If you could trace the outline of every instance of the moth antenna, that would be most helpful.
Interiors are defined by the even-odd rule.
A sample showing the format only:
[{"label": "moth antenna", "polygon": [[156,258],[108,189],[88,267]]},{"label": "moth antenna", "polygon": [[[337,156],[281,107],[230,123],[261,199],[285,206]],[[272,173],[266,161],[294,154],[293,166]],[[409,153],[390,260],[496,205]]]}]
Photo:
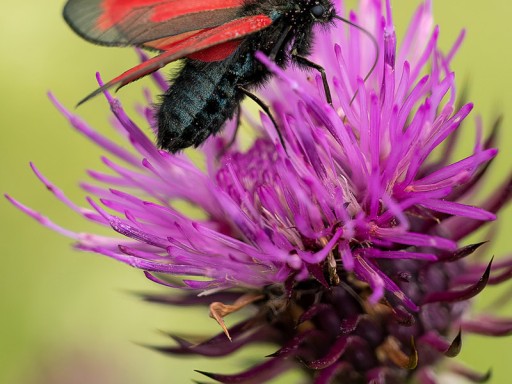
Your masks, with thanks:
[{"label": "moth antenna", "polygon": [[[374,46],[375,50],[375,57],[372,65],[370,69],[362,81],[366,82],[376,68],[380,55],[380,49],[377,41],[375,37],[366,29],[354,23],[347,19],[337,15],[333,17],[355,28],[367,36],[371,41]],[[357,89],[351,100],[349,105],[351,105],[359,93]]]}]

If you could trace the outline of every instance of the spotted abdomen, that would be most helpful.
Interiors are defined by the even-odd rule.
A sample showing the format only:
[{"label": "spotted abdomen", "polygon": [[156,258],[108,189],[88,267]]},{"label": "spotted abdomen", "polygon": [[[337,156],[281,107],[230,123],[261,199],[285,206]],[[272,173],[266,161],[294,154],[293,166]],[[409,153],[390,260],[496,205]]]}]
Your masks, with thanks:
[{"label": "spotted abdomen", "polygon": [[252,70],[253,59],[248,55],[237,55],[233,58],[218,62],[205,63],[198,61],[188,61],[168,91],[164,94],[157,114],[158,122],[158,143],[160,147],[173,153],[193,145],[198,146],[210,135],[218,132],[226,121],[232,117],[244,94],[236,87],[243,84],[245,79]]}]

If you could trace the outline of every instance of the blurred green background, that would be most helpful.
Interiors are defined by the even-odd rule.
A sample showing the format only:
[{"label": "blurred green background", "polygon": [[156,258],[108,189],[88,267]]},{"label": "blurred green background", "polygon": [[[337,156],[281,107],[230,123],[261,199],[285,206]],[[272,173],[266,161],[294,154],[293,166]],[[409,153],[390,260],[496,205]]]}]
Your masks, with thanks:
[{"label": "blurred green background", "polygon": [[[165,339],[158,331],[197,331],[204,333],[216,328],[203,312],[179,312],[141,302],[128,292],[159,290],[138,271],[102,257],[73,251],[68,240],[42,227],[2,200],[0,204],[1,223],[0,334],[0,383],[12,384],[109,383],[185,383],[200,378],[192,369],[232,371],[237,367],[233,364],[220,367],[217,362],[171,359],[141,347],[137,343],[164,343]],[[100,69],[105,78],[115,75],[137,62],[134,52],[128,49],[98,47],[85,42],[71,32],[61,18],[62,0],[3,0],[0,5],[0,27],[3,52],[0,64],[1,90],[0,190],[39,210],[64,226],[76,230],[88,229],[79,218],[55,200],[31,174],[27,162],[32,161],[76,202],[84,202],[76,181],[85,179],[84,168],[98,168],[100,152],[70,128],[48,101],[45,93],[50,89],[69,108],[95,87],[94,72]],[[470,96],[487,124],[501,111],[506,117],[500,143],[502,152],[493,169],[495,176],[502,176],[510,170],[512,135],[509,128],[512,120],[512,60],[510,20],[512,4],[505,0],[444,0],[434,4],[436,22],[441,25],[441,45],[447,49],[462,27],[468,28],[467,39],[454,64],[459,84],[470,81]],[[466,338],[461,359],[482,372],[493,367],[493,383],[508,383],[512,370],[510,359],[511,339]],[[102,132],[111,134],[106,121],[109,111],[100,97],[79,108],[79,113]],[[502,213],[499,234],[489,249],[489,254],[501,255],[511,251],[509,232],[512,220],[510,208]],[[418,1],[395,0],[393,4],[398,31],[403,31]],[[122,100],[127,107],[140,98],[140,85],[122,91]],[[500,289],[489,288],[480,299],[479,308],[512,285]],[[511,316],[512,311],[509,305],[502,313]],[[467,138],[469,147],[474,139],[472,132]]]}]

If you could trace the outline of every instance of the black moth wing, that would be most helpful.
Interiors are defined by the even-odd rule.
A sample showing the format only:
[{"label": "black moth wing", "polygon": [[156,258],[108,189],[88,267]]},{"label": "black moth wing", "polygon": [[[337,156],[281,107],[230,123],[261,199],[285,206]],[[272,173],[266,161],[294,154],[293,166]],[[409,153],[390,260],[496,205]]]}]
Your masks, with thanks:
[{"label": "black moth wing", "polygon": [[265,16],[257,15],[239,18],[215,28],[204,30],[184,39],[176,44],[171,48],[156,56],[126,71],[119,76],[111,80],[90,94],[79,103],[79,105],[106,90],[114,86],[120,88],[161,68],[169,63],[185,57],[189,55],[220,46],[226,43],[232,42],[266,28],[271,24],[271,20]]},{"label": "black moth wing", "polygon": [[[146,43],[166,37],[179,35],[185,33],[219,26],[240,17],[240,10],[242,6],[240,0],[101,0],[68,0],[63,11],[64,19],[76,33],[85,39],[99,45],[116,46],[142,46]],[[155,45],[150,45],[153,49]]]}]

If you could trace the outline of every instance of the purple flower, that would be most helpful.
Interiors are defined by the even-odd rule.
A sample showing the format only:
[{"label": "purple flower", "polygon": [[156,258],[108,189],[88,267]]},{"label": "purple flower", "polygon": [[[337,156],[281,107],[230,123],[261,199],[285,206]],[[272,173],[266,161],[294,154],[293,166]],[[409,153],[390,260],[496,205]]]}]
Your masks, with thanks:
[{"label": "purple flower", "polygon": [[[87,171],[95,184],[81,184],[88,196],[89,208],[78,207],[33,166],[35,174],[58,199],[89,221],[114,229],[120,236],[109,237],[66,230],[8,196],[10,202],[43,224],[75,240],[77,249],[103,254],[140,269],[153,281],[175,289],[172,296],[146,296],[148,300],[178,306],[205,305],[224,331],[198,345],[173,335],[175,345],[157,349],[176,355],[226,356],[252,343],[275,343],[277,351],[252,367],[234,376],[201,372],[222,383],[261,383],[290,369],[300,369],[313,383],[405,383],[413,377],[422,383],[442,382],[434,371],[438,363],[459,353],[463,333],[502,335],[512,333],[512,320],[470,314],[470,300],[489,284],[498,284],[512,277],[512,258],[493,259],[476,251],[484,243],[466,244],[463,239],[490,221],[510,198],[512,177],[507,179],[477,206],[473,198],[498,150],[494,148],[499,121],[485,140],[480,119],[476,121],[474,149],[464,158],[453,160],[460,133],[471,129],[466,119],[473,104],[457,104],[454,74],[449,66],[464,37],[458,39],[449,53],[442,53],[437,46],[438,28],[432,26],[431,4],[428,0],[419,7],[398,51],[389,2],[361,1],[359,12],[347,17],[375,37],[379,51],[365,33],[341,23],[329,31],[317,31],[318,41],[311,59],[325,67],[333,97],[333,106],[328,105],[320,76],[293,69],[283,71],[259,52],[257,56],[276,76],[261,93],[276,119],[286,147],[266,114],[257,122],[249,112],[245,116],[258,137],[243,151],[238,141],[227,147],[237,122],[230,122],[222,135],[210,139],[201,149],[205,166],[199,166],[184,154],[172,155],[157,149],[150,138],[130,119],[117,100],[106,94],[115,118],[113,124],[132,149],[108,140],[50,97],[72,126],[108,152],[102,159],[109,172]],[[239,323],[227,326],[223,317],[248,305],[256,309]],[[447,363],[445,369],[479,382],[487,378],[454,363]],[[145,107],[138,108],[150,126],[155,127],[150,96]],[[169,85],[156,73],[153,78],[164,90]],[[183,202],[195,210],[175,208]],[[375,69],[370,72],[375,56],[379,55]],[[342,4],[338,4],[338,14],[345,14]]]}]

